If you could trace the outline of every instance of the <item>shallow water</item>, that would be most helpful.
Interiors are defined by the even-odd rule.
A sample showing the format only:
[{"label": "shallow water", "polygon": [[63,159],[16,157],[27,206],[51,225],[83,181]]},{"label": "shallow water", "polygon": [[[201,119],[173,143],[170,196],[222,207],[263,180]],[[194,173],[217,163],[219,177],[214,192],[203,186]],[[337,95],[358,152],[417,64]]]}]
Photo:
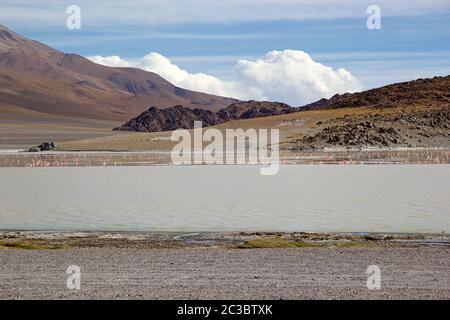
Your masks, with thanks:
[{"label": "shallow water", "polygon": [[0,168],[0,229],[51,230],[111,230],[134,231],[322,231],[383,232],[450,232],[450,165],[310,165],[282,166],[276,176],[260,176],[258,166],[194,166],[96,167]]},{"label": "shallow water", "polygon": [[[95,151],[73,152],[56,151],[34,152],[17,152],[17,150],[10,150],[2,151],[0,148],[0,167],[64,167],[73,166],[77,167],[82,166],[139,166],[161,164],[172,164],[171,153],[163,150],[123,152]],[[412,164],[450,164],[450,149],[446,148],[422,148],[412,149],[390,149],[344,150],[337,150],[306,152],[280,152],[281,162],[285,164],[294,164],[298,165],[309,164]]]}]

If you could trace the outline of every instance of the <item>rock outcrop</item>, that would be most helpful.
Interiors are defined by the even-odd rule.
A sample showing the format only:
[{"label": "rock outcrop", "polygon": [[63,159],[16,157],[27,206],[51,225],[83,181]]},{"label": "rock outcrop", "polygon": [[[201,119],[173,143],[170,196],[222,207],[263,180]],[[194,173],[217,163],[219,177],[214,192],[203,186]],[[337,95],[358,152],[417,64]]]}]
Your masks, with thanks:
[{"label": "rock outcrop", "polygon": [[194,121],[201,121],[204,127],[211,126],[234,120],[246,119],[284,114],[296,111],[297,110],[284,103],[271,102],[247,101],[232,104],[228,107],[215,112],[203,109],[192,109],[179,105],[170,108],[162,109],[152,107],[138,116],[132,119],[123,125],[112,130],[119,131],[152,132],[169,131],[179,129],[192,129],[194,126]]},{"label": "rock outcrop", "polygon": [[44,142],[37,146],[32,147],[27,151],[32,152],[49,151],[54,150],[57,148],[57,144],[52,141],[48,141],[50,142]]},{"label": "rock outcrop", "polygon": [[295,141],[294,146],[290,148],[293,151],[316,150],[326,148],[344,147],[345,148],[354,148],[373,147],[378,148],[409,147],[437,145],[443,146],[447,145],[450,137],[450,105],[428,108],[420,108],[414,107],[406,109],[401,113],[387,113],[380,110],[373,114],[355,115],[348,115],[321,123],[315,125],[321,128],[318,132],[303,137]]}]

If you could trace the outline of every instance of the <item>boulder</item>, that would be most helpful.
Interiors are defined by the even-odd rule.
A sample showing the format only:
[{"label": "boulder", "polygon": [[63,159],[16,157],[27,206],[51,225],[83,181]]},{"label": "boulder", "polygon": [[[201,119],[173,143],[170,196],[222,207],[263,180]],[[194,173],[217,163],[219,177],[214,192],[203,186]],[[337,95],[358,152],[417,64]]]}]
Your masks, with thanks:
[{"label": "boulder", "polygon": [[44,142],[42,143],[38,146],[34,146],[30,148],[29,149],[29,150],[27,151],[32,152],[49,151],[54,150],[57,148],[57,144],[52,141],[47,141],[49,142]]},{"label": "boulder", "polygon": [[40,152],[41,150],[39,146],[37,146],[33,147],[29,148],[29,150],[27,151],[32,152]]}]

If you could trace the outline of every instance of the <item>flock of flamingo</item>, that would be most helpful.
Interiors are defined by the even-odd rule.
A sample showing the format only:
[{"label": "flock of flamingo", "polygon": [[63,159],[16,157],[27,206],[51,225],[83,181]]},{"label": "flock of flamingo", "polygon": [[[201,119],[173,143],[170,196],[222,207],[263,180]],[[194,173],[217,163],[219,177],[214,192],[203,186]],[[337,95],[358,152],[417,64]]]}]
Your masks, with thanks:
[{"label": "flock of flamingo", "polygon": [[[171,164],[170,154],[159,154],[139,152],[111,152],[107,153],[85,152],[62,153],[54,152],[36,154],[32,154],[24,152],[18,152],[14,153],[6,153],[0,154],[0,167],[67,167],[90,166],[143,166],[161,164]],[[292,153],[282,154],[280,163],[288,165],[297,164],[337,164],[341,165],[362,164],[385,163],[405,164],[409,163],[426,164],[431,164],[450,163],[450,149],[407,149],[403,150],[377,150],[355,151],[336,151],[314,152]]]}]

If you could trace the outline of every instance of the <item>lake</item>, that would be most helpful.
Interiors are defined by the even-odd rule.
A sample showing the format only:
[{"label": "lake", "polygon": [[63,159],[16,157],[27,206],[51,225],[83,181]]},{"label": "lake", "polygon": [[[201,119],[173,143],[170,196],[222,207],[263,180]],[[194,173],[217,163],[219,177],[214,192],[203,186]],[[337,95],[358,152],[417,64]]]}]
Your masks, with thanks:
[{"label": "lake", "polygon": [[450,164],[429,165],[283,165],[276,176],[259,176],[259,166],[189,166],[95,167],[5,168],[0,168],[0,230],[15,230],[178,231],[185,232],[208,231],[310,231],[325,232],[329,231],[354,232],[450,232]]}]

